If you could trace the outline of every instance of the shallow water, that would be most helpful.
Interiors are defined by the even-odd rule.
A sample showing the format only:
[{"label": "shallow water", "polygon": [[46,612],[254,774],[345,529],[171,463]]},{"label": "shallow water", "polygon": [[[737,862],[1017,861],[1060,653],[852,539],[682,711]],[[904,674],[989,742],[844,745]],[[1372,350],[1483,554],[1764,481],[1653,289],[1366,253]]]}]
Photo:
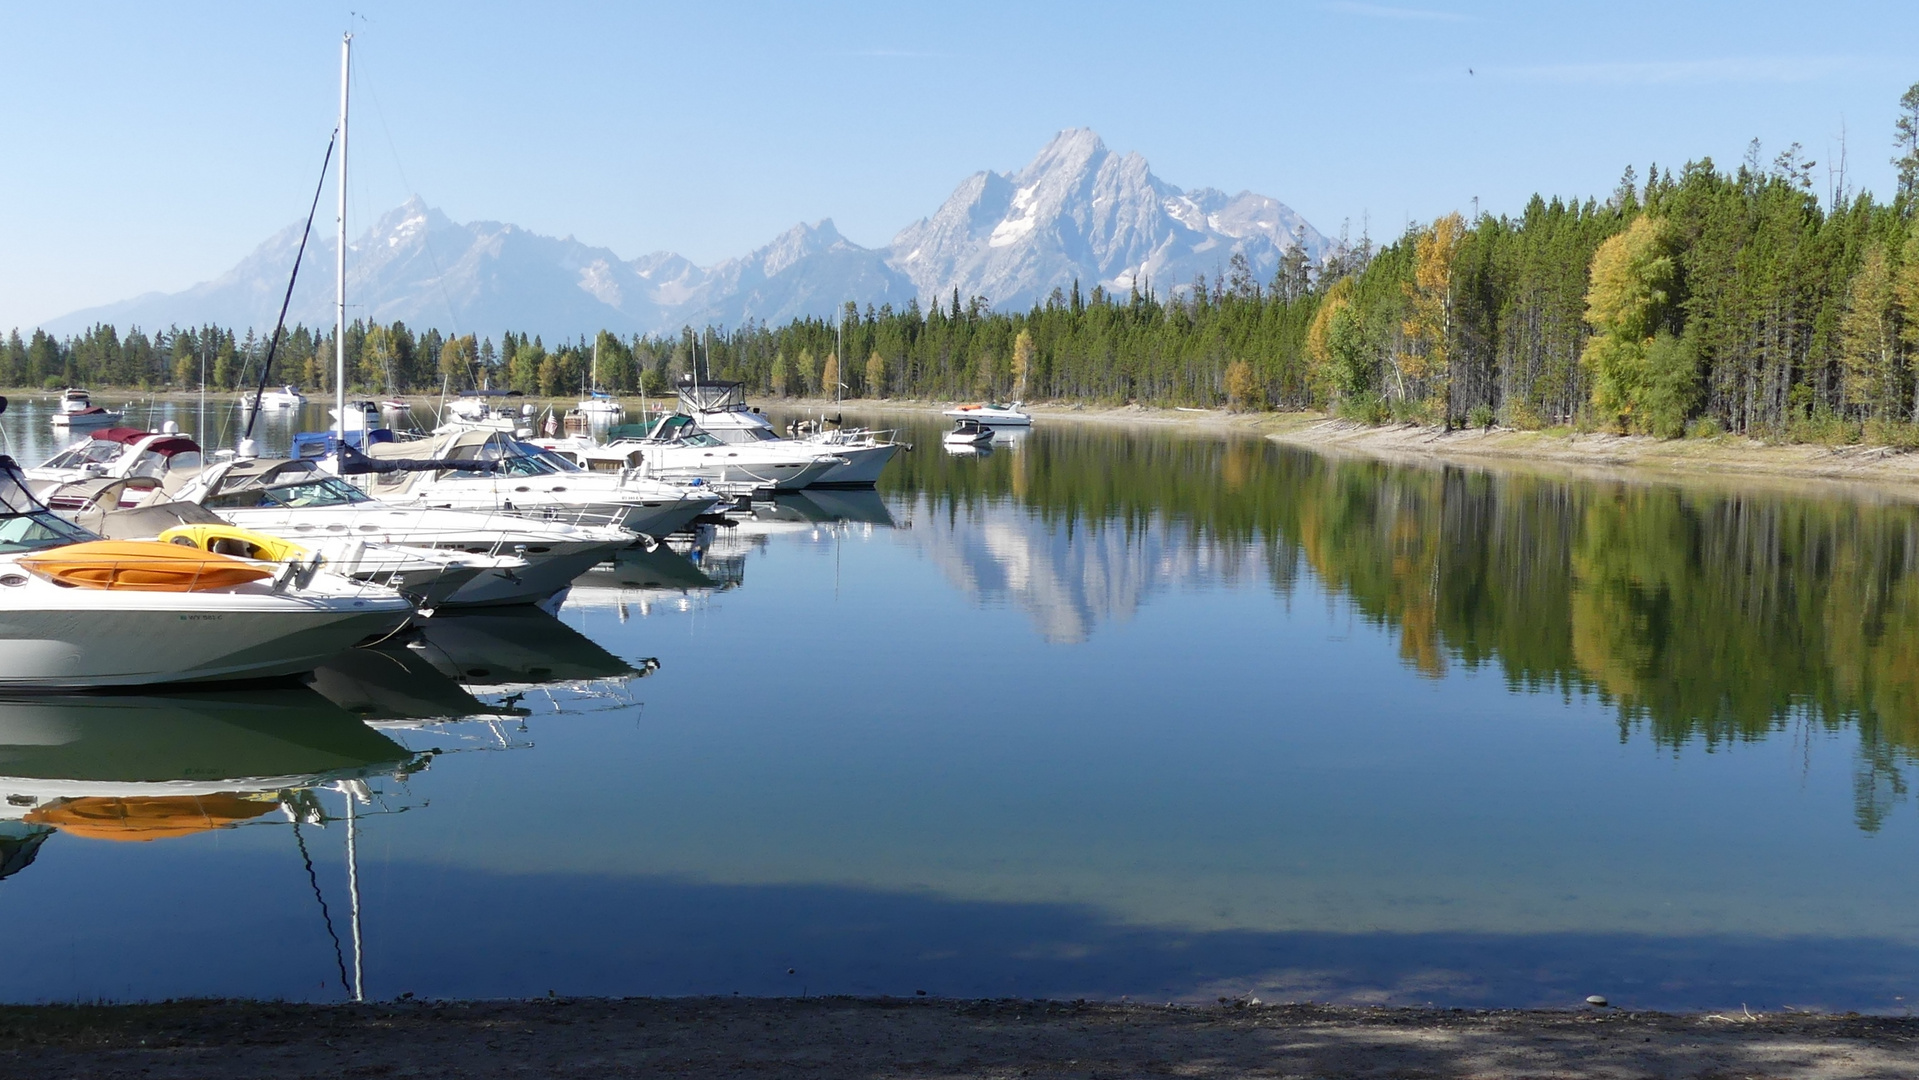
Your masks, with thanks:
[{"label": "shallow water", "polygon": [[[370,997],[724,993],[1301,999],[1487,1005],[1568,1004],[1596,992],[1625,1007],[1821,1007],[1902,1012],[1919,979],[1917,810],[1906,792],[1919,720],[1919,518],[1905,502],[1647,482],[1598,482],[1324,457],[1241,436],[1053,422],[984,457],[943,454],[933,421],[905,418],[917,448],[893,464],[879,491],[792,497],[691,549],[638,553],[585,577],[553,615],[530,611],[433,620],[423,641],[343,658],[307,688],[0,701],[0,905],[16,925],[0,989],[7,1000],[238,995],[338,1000],[353,977],[345,815],[352,790],[365,988]],[[31,403],[5,417],[17,456],[36,463],[51,444]]]}]

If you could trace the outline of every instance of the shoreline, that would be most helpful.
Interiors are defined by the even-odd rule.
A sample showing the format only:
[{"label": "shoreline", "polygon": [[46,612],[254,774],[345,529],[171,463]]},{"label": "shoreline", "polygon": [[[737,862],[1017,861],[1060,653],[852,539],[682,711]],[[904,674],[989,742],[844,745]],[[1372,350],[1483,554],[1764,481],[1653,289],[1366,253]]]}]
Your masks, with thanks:
[{"label": "shoreline", "polygon": [[1295,1075],[1473,1077],[1880,1077],[1910,1076],[1919,1065],[1919,1019],[1795,1013],[1629,1014],[1599,1008],[1574,1011],[1340,1007],[1236,1000],[1209,1007],[1046,1001],[909,998],[731,998],[408,1001],[355,1006],[199,1000],[145,1005],[47,1005],[0,1007],[0,1076],[250,1077],[264,1075],[528,1076],[781,1075],[932,1077],[1058,1077]]},{"label": "shoreline", "polygon": [[[1043,402],[1026,405],[1037,421],[1172,426],[1240,432],[1286,445],[1324,452],[1347,452],[1408,464],[1468,463],[1527,471],[1613,478],[1708,479],[1743,483],[1792,481],[1801,490],[1859,490],[1919,499],[1919,452],[1870,445],[1773,444],[1738,436],[1672,439],[1592,433],[1566,433],[1502,428],[1443,430],[1411,424],[1370,426],[1316,412],[1234,412],[1223,409]],[[935,417],[959,402],[922,399],[854,399],[782,398],[760,401],[760,407],[782,414],[809,414],[838,409],[865,415],[903,414]],[[192,391],[108,391],[95,395],[111,403],[147,401],[197,403],[200,394]],[[57,400],[58,392],[26,388],[0,389],[8,397]],[[538,409],[571,407],[574,399],[528,396],[524,400]],[[402,399],[431,408],[438,394],[405,394]],[[209,404],[230,395],[208,395]]]}]

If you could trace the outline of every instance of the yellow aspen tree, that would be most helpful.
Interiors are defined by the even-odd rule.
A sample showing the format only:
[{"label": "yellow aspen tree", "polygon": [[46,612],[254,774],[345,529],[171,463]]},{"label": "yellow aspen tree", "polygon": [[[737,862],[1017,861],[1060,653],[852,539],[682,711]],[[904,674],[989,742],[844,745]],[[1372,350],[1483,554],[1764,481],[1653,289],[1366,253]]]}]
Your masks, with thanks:
[{"label": "yellow aspen tree", "polygon": [[1014,396],[1022,400],[1026,397],[1028,376],[1033,364],[1035,353],[1035,347],[1032,335],[1029,329],[1022,329],[1016,337],[1012,357],[1011,375],[1014,386]]},{"label": "yellow aspen tree", "polygon": [[1842,402],[1857,412],[1882,420],[1898,401],[1895,356],[1898,341],[1894,325],[1894,283],[1886,248],[1876,244],[1867,249],[1860,267],[1848,282],[1846,302],[1839,323],[1839,355]]},{"label": "yellow aspen tree", "polygon": [[1644,410],[1654,379],[1648,356],[1661,315],[1669,299],[1668,289],[1675,270],[1660,222],[1647,214],[1636,218],[1626,230],[1607,239],[1596,251],[1591,264],[1585,321],[1597,332],[1583,347],[1579,361],[1594,376],[1593,405],[1622,431],[1644,423],[1636,413]]},{"label": "yellow aspen tree", "polygon": [[1453,272],[1459,248],[1467,231],[1464,219],[1457,212],[1442,216],[1416,238],[1414,280],[1403,285],[1411,310],[1402,327],[1409,347],[1401,352],[1397,363],[1403,376],[1416,382],[1428,381],[1437,392],[1443,408],[1446,403],[1455,308],[1453,296]]},{"label": "yellow aspen tree", "polygon": [[885,397],[886,363],[880,351],[874,350],[867,361],[865,367],[866,394],[871,397]]},{"label": "yellow aspen tree", "polygon": [[821,373],[821,388],[822,396],[829,397],[836,396],[838,385],[840,381],[840,367],[837,352],[827,354]]}]

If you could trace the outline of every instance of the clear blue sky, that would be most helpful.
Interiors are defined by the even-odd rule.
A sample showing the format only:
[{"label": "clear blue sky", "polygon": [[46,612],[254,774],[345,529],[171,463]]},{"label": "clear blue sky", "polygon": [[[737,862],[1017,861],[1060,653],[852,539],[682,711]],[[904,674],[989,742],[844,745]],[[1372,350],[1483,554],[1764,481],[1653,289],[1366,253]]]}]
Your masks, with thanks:
[{"label": "clear blue sky", "polygon": [[497,219],[610,247],[625,258],[666,248],[706,263],[750,250],[796,222],[831,217],[853,241],[874,246],[934,207],[970,172],[1018,167],[1058,128],[1090,125],[1116,150],[1137,150],[1172,184],[1258,190],[1290,204],[1327,233],[1367,220],[1378,238],[1451,209],[1517,210],[1531,192],[1604,195],[1627,163],[1673,165],[1705,155],[1733,165],[1756,136],[1771,155],[1797,140],[1825,171],[1846,131],[1853,184],[1888,192],[1894,102],[1919,76],[1919,3],[1491,3],[1468,0],[1176,4],[910,3],[425,3],[275,4],[0,3],[0,326],[20,325],[150,290],[176,290],[216,275],[304,211],[335,109],[338,35],[358,8],[353,213],[357,228],[414,192],[458,220]]}]

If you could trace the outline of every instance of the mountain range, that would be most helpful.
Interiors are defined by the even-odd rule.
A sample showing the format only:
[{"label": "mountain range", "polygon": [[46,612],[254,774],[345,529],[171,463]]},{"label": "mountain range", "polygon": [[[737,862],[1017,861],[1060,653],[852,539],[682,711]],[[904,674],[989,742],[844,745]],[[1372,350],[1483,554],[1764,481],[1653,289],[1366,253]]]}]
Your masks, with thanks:
[{"label": "mountain range", "polygon": [[[886,248],[865,248],[842,237],[829,219],[797,226],[743,257],[704,267],[665,251],[626,261],[609,249],[487,220],[458,224],[416,197],[381,217],[349,247],[348,297],[352,316],[457,332],[508,329],[569,338],[601,329],[624,333],[669,333],[683,326],[737,326],[749,320],[777,323],[801,316],[831,316],[847,299],[873,306],[981,295],[1000,308],[1026,308],[1074,284],[1124,292],[1136,286],[1168,294],[1202,274],[1217,276],[1238,252],[1262,280],[1271,277],[1287,249],[1297,245],[1315,262],[1328,253],[1328,239],[1282,202],[1250,192],[1184,191],[1155,177],[1141,155],[1113,153],[1090,129],[1063,130],[1017,173],[980,172],[964,180],[936,212],[903,228]],[[300,238],[297,224],[271,237],[225,274],[178,293],[153,293],[69,314],[42,324],[51,333],[73,333],[97,322],[151,328],[209,323],[270,330]],[[312,236],[287,319],[315,326],[332,322],[334,239]]]}]

